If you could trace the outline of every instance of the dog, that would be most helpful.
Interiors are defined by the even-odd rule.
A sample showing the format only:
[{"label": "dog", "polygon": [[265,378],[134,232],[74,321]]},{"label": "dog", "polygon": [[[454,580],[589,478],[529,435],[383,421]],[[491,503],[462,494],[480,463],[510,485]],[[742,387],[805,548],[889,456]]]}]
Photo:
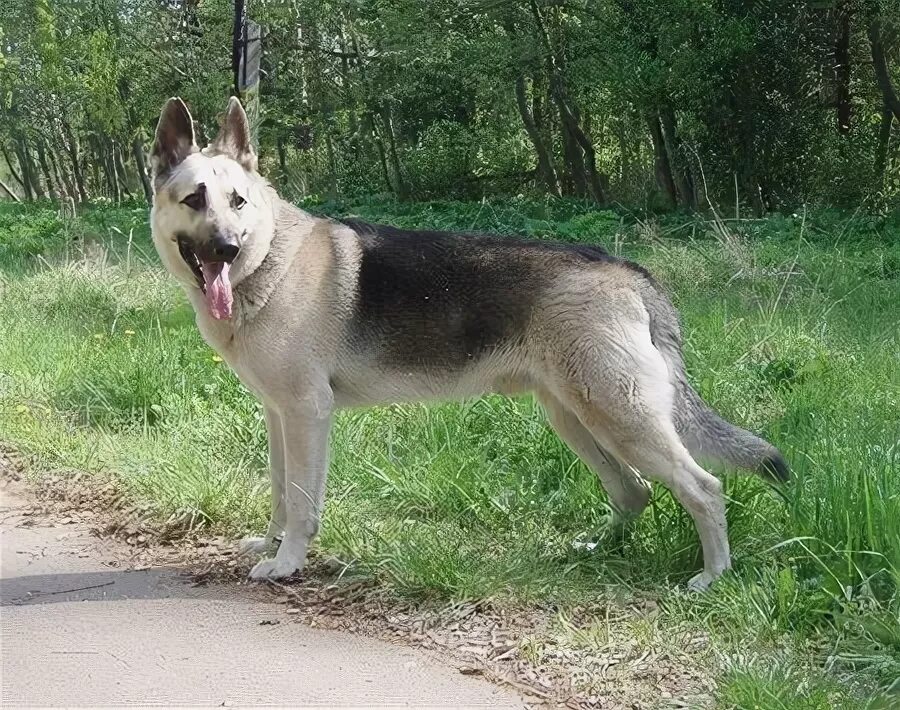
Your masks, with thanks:
[{"label": "dog", "polygon": [[322,516],[332,415],[341,408],[407,401],[462,399],[489,393],[535,393],[559,436],[598,475],[614,510],[626,519],[637,515],[649,504],[649,480],[664,484],[690,513],[700,536],[705,567],[688,582],[692,590],[703,590],[731,566],[722,483],[698,464],[697,459],[716,461],[786,481],[789,469],[777,447],[725,421],[704,403],[687,381],[677,312],[647,270],[596,247],[481,235],[418,231],[314,216],[283,200],[259,174],[247,117],[238,99],[230,99],[218,136],[201,152],[196,143],[192,117],[181,99],[171,98],[161,112],[151,156],[154,192],[151,219],[153,240],[165,267],[181,284],[194,308],[200,333],[263,404],[268,434],[272,500],[270,523],[265,536],[241,541],[244,553],[278,552],[251,568],[251,579],[280,579],[301,571]]}]

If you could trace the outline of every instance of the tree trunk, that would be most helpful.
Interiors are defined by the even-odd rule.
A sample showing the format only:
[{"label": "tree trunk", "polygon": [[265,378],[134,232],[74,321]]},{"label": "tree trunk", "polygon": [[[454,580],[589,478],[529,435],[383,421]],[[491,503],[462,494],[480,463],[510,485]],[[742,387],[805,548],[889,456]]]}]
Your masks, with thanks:
[{"label": "tree trunk", "polygon": [[85,185],[83,172],[79,160],[79,147],[71,128],[67,121],[63,120],[61,123],[64,141],[63,140],[64,148],[70,160],[74,180],[78,195],[79,202],[87,202],[89,198]]},{"label": "tree trunk", "polygon": [[[555,172],[556,168],[555,157],[553,151],[554,146],[552,121],[547,117],[545,99],[548,95],[549,88],[542,79],[539,73],[535,72],[531,78],[532,96],[531,113],[543,143],[547,147],[548,155]],[[557,179],[560,177],[557,172]]]},{"label": "tree trunk", "polygon": [[30,163],[26,154],[27,147],[24,144],[23,138],[19,137],[14,141],[14,151],[20,168],[22,183],[26,201],[32,201],[40,197],[39,190],[35,190],[35,185]]},{"label": "tree trunk", "polygon": [[545,126],[543,108],[543,101],[542,96],[546,91],[546,87],[538,86],[538,80],[537,76],[532,76],[532,100],[530,112],[536,127],[541,134],[542,140],[546,145],[552,145],[552,141],[547,139],[545,132]]},{"label": "tree trunk", "polygon": [[53,196],[58,192],[53,175],[47,160],[44,148],[44,143],[42,139],[38,139],[36,143],[36,150],[38,157],[38,161],[42,171],[47,190],[48,196]]},{"label": "tree trunk", "polygon": [[111,161],[115,179],[117,184],[121,199],[129,199],[131,195],[128,185],[127,175],[121,157],[117,141],[112,140],[112,152]]},{"label": "tree trunk", "polygon": [[559,196],[559,187],[553,165],[548,152],[533,116],[529,110],[527,102],[525,83],[524,77],[520,75],[515,80],[515,92],[518,109],[527,133],[535,150],[538,163],[538,173],[542,182],[550,193]]},{"label": "tree trunk", "polygon": [[57,158],[56,153],[52,145],[48,141],[47,148],[47,153],[59,186],[62,191],[64,191],[64,196],[70,198],[75,195],[75,190],[70,176]]},{"label": "tree trunk", "polygon": [[[589,151],[585,151],[588,157],[589,179],[591,180],[592,190],[596,201],[604,205],[608,202],[609,186],[609,176],[599,171],[596,165],[596,155],[592,130],[591,115],[588,110],[585,110],[583,116],[579,121],[581,135],[586,139],[589,146]],[[602,143],[602,135],[599,142]],[[579,118],[576,112],[576,118]]]},{"label": "tree trunk", "polygon": [[568,169],[568,179],[567,193],[580,197],[586,197],[588,192],[583,155],[573,136],[564,126],[561,133],[564,160]]},{"label": "tree trunk", "polygon": [[664,143],[666,147],[671,170],[674,176],[681,204],[688,209],[694,209],[696,205],[696,198],[693,179],[690,169],[682,149],[681,139],[677,129],[677,123],[674,110],[666,104],[660,112],[660,116],[663,132]]},{"label": "tree trunk", "polygon": [[625,123],[621,118],[615,125],[616,136],[618,144],[620,159],[620,169],[619,180],[620,184],[628,184],[632,169],[631,152],[627,137]]},{"label": "tree trunk", "polygon": [[595,151],[591,142],[582,129],[568,102],[562,84],[558,84],[556,89],[553,93],[560,114],[560,118],[565,131],[570,135],[575,144],[583,154],[582,164],[586,167],[584,175],[591,193],[596,201],[601,204],[606,204],[606,197],[599,174],[596,167],[596,160]]},{"label": "tree trunk", "polygon": [[337,167],[332,138],[329,132],[326,131],[325,135],[326,149],[328,164],[329,181],[328,194],[328,199],[335,199],[338,195],[337,172]]},{"label": "tree trunk", "polygon": [[[537,175],[549,193],[560,196],[560,187],[549,151],[540,130],[540,117],[528,106],[526,86],[524,74],[520,72],[516,77],[514,85],[516,102],[521,119],[534,149],[538,165]],[[508,16],[503,23],[504,30],[512,42],[516,34],[515,24]],[[532,106],[539,109],[538,99],[539,92],[533,82],[532,91],[534,98]]]},{"label": "tree trunk", "polygon": [[113,149],[112,143],[108,136],[102,134],[97,136],[95,143],[95,150],[97,154],[98,163],[102,165],[102,170],[109,193],[110,197],[117,203],[121,202],[121,194],[115,168],[114,160],[112,155]]},{"label": "tree trunk", "polygon": [[[399,200],[408,198],[408,189],[402,174],[401,166],[396,148],[396,142],[390,110],[386,103],[378,106],[367,107],[364,116],[368,123],[378,151],[383,175],[388,188],[392,190]],[[351,48],[357,59],[357,67],[359,71],[360,81],[364,89],[368,89],[368,81],[357,35],[350,26],[349,31]],[[376,114],[381,120],[383,130],[379,133],[376,119]],[[388,169],[388,157],[390,161],[391,170]]]},{"label": "tree trunk", "polygon": [[[747,105],[745,93],[735,90],[727,94],[727,105],[731,112],[731,120],[735,137],[735,156],[732,169],[739,179],[737,187],[748,196],[756,217],[761,217],[765,211],[765,203],[762,196],[763,188],[759,175],[756,146],[757,138],[753,121],[754,112],[751,106]],[[740,71],[737,78],[736,86],[741,86],[745,78]]]},{"label": "tree trunk", "polygon": [[658,184],[665,194],[671,206],[677,206],[677,191],[665,143],[661,124],[659,116],[651,115],[648,119],[648,124],[650,131],[653,146],[655,162],[655,173]]},{"label": "tree trunk", "polygon": [[33,160],[30,146],[27,139],[23,136],[20,136],[17,152],[20,158],[20,165],[23,165],[23,175],[30,184],[30,188],[33,194],[35,199],[40,199],[45,196],[38,171]]},{"label": "tree trunk", "polygon": [[[122,75],[117,85],[118,92],[123,105],[127,106],[127,135],[133,136],[127,149],[134,163],[144,196],[147,202],[152,204],[152,188],[146,167],[142,144],[140,138],[142,132],[140,119],[136,115],[136,110],[132,102],[128,100],[131,92],[129,79],[127,75]],[[123,179],[127,180],[127,172],[125,168],[126,156],[126,148],[123,142],[119,147],[119,156]],[[130,189],[126,187],[130,196]]]},{"label": "tree trunk", "polygon": [[882,109],[873,173],[874,181],[877,186],[882,185],[889,152],[892,125],[894,118],[892,111],[885,105]]},{"label": "tree trunk", "polygon": [[569,99],[557,52],[552,43],[535,0],[530,1],[531,12],[538,30],[543,47],[546,53],[550,78],[551,96],[558,108],[562,125],[583,153],[583,163],[586,167],[585,176],[594,199],[601,204],[606,204],[606,196],[596,166],[596,155],[592,143],[581,128]]},{"label": "tree trunk", "polygon": [[104,186],[105,176],[101,171],[102,160],[95,136],[87,134],[84,139],[81,157],[82,163],[82,170],[86,175],[90,188],[96,193],[101,196],[105,196],[108,191],[108,183]]},{"label": "tree trunk", "polygon": [[882,95],[884,105],[891,111],[896,119],[900,122],[900,101],[891,81],[890,71],[887,62],[881,36],[881,25],[880,18],[876,16],[871,21],[868,28],[868,34],[876,79]]},{"label": "tree trunk", "polygon": [[851,101],[850,86],[851,76],[850,49],[851,31],[849,2],[843,2],[837,10],[838,31],[835,47],[836,101],[837,115],[837,129],[840,134],[846,134],[850,131],[851,119]]},{"label": "tree trunk", "polygon": [[99,168],[99,161],[96,155],[96,151],[89,136],[83,143],[83,149],[81,153],[81,168],[86,181],[89,191],[100,195],[104,195],[104,190],[101,180],[101,174]]},{"label": "tree trunk", "polygon": [[104,165],[104,169],[113,199],[117,203],[121,203],[122,195],[118,176],[118,172],[116,168],[114,152],[115,148],[114,143],[109,137],[104,135],[99,142],[99,146],[103,152]]},{"label": "tree trunk", "polygon": [[0,179],[0,186],[9,196],[11,198],[16,202],[21,202],[21,201],[17,194],[12,190],[10,188],[5,182]]},{"label": "tree trunk", "polygon": [[278,157],[279,170],[282,177],[286,172],[286,148],[284,142],[284,137],[279,133],[276,139],[276,150]]},{"label": "tree trunk", "polygon": [[408,199],[409,191],[402,174],[401,165],[396,147],[396,141],[390,108],[386,106],[381,106],[381,115],[384,126],[384,130],[387,140],[388,155],[391,168],[394,174],[397,187],[397,197],[402,200]]},{"label": "tree trunk", "polygon": [[396,188],[393,184],[388,166],[385,148],[383,140],[378,131],[373,111],[367,111],[363,116],[372,137],[378,154],[380,167],[385,185],[388,191],[396,193]]},{"label": "tree trunk", "polygon": [[29,144],[28,140],[23,138],[22,146],[26,161],[29,167],[29,171],[33,184],[33,189],[37,198],[43,198],[49,196],[50,185],[48,185],[46,191],[43,185],[40,173],[34,161],[33,152],[32,148]]},{"label": "tree trunk", "polygon": [[[343,91],[350,92],[350,61],[351,51],[344,32],[344,23],[348,21],[342,13],[340,24],[338,28],[338,37],[341,54],[340,58],[341,66],[341,79]],[[360,123],[355,104],[347,105],[349,137],[349,144],[355,160],[360,160],[360,144],[361,132]]]},{"label": "tree trunk", "polygon": [[144,195],[148,203],[152,204],[153,192],[151,183],[146,166],[145,158],[142,144],[139,137],[135,136],[132,140],[131,145],[131,151],[141,183]]},{"label": "tree trunk", "polygon": [[129,200],[133,197],[129,187],[120,144],[115,140],[112,141],[113,151],[113,163],[119,183],[121,189]]},{"label": "tree trunk", "polygon": [[0,140],[0,149],[11,175],[24,191],[25,189],[25,185],[22,177],[17,173],[13,162],[7,148],[5,141]]}]

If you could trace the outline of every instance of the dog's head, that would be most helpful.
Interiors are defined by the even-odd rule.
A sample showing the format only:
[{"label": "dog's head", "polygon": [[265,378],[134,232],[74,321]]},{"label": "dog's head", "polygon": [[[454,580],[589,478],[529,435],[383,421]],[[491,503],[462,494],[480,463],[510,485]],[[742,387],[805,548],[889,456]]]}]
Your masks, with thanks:
[{"label": "dog's head", "polygon": [[171,98],[162,110],[151,155],[154,195],[151,219],[154,242],[166,268],[187,287],[200,290],[211,315],[218,319],[230,319],[232,311],[232,287],[259,265],[268,250],[272,223],[272,205],[266,194],[267,185],[256,172],[257,158],[252,146],[248,118],[237,98],[230,99],[219,135],[201,152],[197,146],[190,113],[181,98]]}]

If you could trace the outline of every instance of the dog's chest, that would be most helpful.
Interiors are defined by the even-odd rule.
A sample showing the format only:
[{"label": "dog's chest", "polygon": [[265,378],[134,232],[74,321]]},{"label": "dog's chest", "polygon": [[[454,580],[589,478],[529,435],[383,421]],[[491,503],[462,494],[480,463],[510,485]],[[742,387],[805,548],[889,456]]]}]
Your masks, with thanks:
[{"label": "dog's chest", "polygon": [[260,367],[254,367],[254,344],[246,338],[245,334],[235,327],[232,320],[217,321],[211,317],[203,310],[198,309],[196,321],[199,330],[206,343],[216,351],[244,384],[259,395],[261,379],[257,371]]}]

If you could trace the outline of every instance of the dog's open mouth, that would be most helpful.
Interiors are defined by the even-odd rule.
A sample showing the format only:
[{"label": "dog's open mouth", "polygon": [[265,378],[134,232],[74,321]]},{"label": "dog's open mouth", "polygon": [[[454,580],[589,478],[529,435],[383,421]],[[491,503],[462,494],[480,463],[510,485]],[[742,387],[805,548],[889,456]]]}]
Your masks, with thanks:
[{"label": "dog's open mouth", "polygon": [[196,253],[187,239],[179,237],[177,241],[180,255],[195,276],[198,286],[204,295],[208,307],[212,316],[218,320],[229,319],[232,314],[233,295],[229,277],[230,265],[227,261],[204,261]]}]

